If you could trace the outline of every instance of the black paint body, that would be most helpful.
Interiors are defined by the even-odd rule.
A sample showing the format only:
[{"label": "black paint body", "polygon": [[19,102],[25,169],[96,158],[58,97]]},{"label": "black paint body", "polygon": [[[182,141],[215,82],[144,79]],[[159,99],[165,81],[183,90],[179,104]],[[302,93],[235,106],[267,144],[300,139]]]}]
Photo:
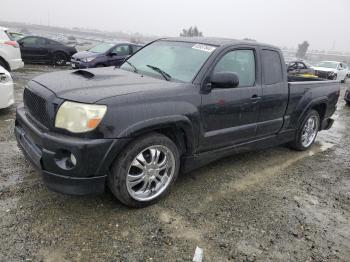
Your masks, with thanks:
[{"label": "black paint body", "polygon": [[[333,122],[330,118],[335,111],[340,89],[339,83],[335,81],[301,82],[288,82],[286,69],[282,54],[278,48],[253,42],[243,42],[226,39],[198,38],[174,38],[166,41],[186,41],[213,45],[217,47],[191,83],[169,82],[161,78],[148,77],[131,72],[113,68],[101,68],[88,70],[94,77],[88,78],[78,72],[64,71],[42,75],[29,82],[27,89],[41,97],[46,103],[47,120],[44,125],[23,105],[18,106],[15,132],[20,146],[35,165],[42,170],[46,184],[53,190],[73,194],[82,194],[103,191],[106,176],[111,165],[118,155],[130,141],[141,134],[153,131],[157,131],[168,135],[174,139],[183,153],[181,165],[183,172],[188,171],[230,154],[286,143],[294,140],[298,128],[306,112],[312,108],[320,113],[322,124],[321,129],[330,128]],[[211,71],[220,57],[228,51],[243,48],[254,50],[256,61],[256,80],[254,85],[250,87],[224,88],[208,88]],[[74,134],[54,127],[55,114],[60,105],[65,100],[87,103],[103,104],[108,106],[107,114],[96,130],[82,134]],[[262,49],[276,50],[280,55],[283,78],[281,83],[270,85],[263,85],[261,54]],[[61,170],[54,161],[58,151],[63,149],[75,153],[78,165],[70,170]]]},{"label": "black paint body", "polygon": [[[47,38],[36,36],[28,36],[16,41],[19,42],[22,59],[25,63],[53,63],[54,55],[58,53],[64,53],[68,62],[72,55],[78,51],[74,47],[68,46],[56,41]],[[34,40],[33,43],[25,43],[26,39],[30,39],[29,38]]]}]

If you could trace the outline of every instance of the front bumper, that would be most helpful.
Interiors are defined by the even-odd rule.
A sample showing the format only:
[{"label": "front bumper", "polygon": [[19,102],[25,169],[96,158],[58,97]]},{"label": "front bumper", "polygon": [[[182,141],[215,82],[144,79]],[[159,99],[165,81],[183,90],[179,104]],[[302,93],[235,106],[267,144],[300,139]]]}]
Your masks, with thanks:
[{"label": "front bumper", "polygon": [[13,59],[9,61],[9,65],[12,71],[13,70],[14,70],[24,67],[24,61],[23,63],[22,59]]},{"label": "front bumper", "polygon": [[71,59],[71,68],[74,69],[84,69],[88,68],[93,67],[91,63],[80,61],[73,59]]},{"label": "front bumper", "polygon": [[[109,168],[119,151],[126,142],[126,139],[83,139],[55,133],[43,129],[34,123],[22,105],[17,108],[15,128],[15,134],[19,146],[30,161],[42,173],[44,183],[49,188],[55,191],[67,194],[80,195],[95,193],[102,193],[105,188],[105,183]],[[62,152],[74,154],[76,161],[76,165],[72,166],[66,165],[64,161],[68,161],[67,158],[62,157]]]}]

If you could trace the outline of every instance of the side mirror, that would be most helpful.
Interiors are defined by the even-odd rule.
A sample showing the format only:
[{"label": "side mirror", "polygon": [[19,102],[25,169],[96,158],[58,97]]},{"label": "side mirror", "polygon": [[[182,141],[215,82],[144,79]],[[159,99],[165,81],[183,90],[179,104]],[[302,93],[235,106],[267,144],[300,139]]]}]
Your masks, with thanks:
[{"label": "side mirror", "polygon": [[212,84],[213,88],[235,88],[239,86],[239,78],[237,74],[236,73],[226,72],[217,72],[219,73],[214,73],[211,78],[210,83]]},{"label": "side mirror", "polygon": [[110,52],[108,55],[112,57],[115,56],[117,56],[117,53],[115,52]]}]

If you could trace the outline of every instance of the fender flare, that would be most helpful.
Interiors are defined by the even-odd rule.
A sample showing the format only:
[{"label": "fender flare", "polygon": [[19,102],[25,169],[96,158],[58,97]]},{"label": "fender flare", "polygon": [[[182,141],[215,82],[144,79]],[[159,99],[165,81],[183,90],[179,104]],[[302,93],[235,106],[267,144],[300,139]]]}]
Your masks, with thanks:
[{"label": "fender flare", "polygon": [[148,132],[151,132],[158,129],[171,128],[181,129],[184,133],[186,139],[185,142],[188,152],[189,153],[193,153],[195,149],[195,138],[194,134],[195,134],[192,122],[186,116],[180,115],[170,116],[160,117],[149,119],[136,123],[130,126],[121,133],[118,137],[122,138],[135,137]]},{"label": "fender flare", "polygon": [[328,98],[324,96],[322,97],[321,97],[311,100],[303,110],[298,119],[298,126],[299,126],[301,122],[304,118],[307,112],[313,107],[321,104],[325,104],[327,109],[327,106]]}]

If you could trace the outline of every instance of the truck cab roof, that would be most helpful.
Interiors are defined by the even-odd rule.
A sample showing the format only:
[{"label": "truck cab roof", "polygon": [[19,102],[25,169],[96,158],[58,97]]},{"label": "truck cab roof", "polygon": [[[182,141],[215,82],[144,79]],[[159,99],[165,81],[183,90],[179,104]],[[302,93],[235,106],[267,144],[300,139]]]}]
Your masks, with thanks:
[{"label": "truck cab roof", "polygon": [[265,47],[276,49],[280,49],[278,47],[271,45],[248,40],[239,40],[227,38],[211,37],[171,37],[167,38],[160,39],[162,40],[183,42],[194,43],[217,46],[220,47],[235,45],[251,45]]}]

